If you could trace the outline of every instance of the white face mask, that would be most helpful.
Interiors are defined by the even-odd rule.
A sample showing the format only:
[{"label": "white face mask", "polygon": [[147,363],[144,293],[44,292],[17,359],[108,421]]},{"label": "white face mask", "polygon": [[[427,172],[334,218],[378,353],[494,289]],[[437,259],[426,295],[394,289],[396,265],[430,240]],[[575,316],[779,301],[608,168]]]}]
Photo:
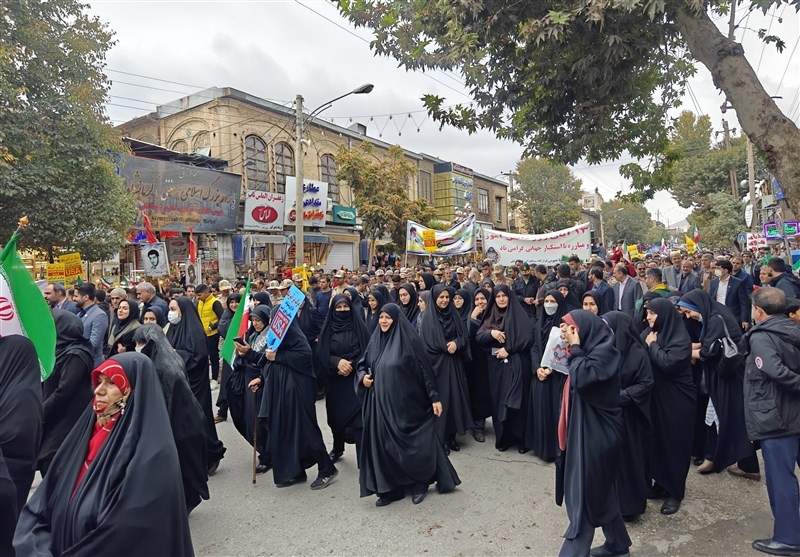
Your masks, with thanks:
[{"label": "white face mask", "polygon": [[168,314],[167,318],[170,324],[177,324],[180,322],[181,318],[180,314],[176,311],[169,311]]},{"label": "white face mask", "polygon": [[137,346],[139,345],[135,346],[135,351],[141,353],[144,347],[145,346]]},{"label": "white face mask", "polygon": [[714,274],[718,277],[722,276],[722,274],[723,274],[721,269],[715,269]]},{"label": "white face mask", "polygon": [[544,310],[547,315],[553,315],[557,311],[558,305],[557,303],[544,303],[543,306],[544,306]]}]

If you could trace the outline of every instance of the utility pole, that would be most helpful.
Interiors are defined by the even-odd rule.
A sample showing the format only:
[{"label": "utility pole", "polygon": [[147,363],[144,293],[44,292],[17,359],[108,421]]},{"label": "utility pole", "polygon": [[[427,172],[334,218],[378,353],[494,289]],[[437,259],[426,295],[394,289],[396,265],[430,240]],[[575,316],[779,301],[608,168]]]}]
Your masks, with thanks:
[{"label": "utility pole", "polygon": [[752,143],[747,136],[747,163],[748,169],[749,201],[753,211],[752,215],[751,228],[754,232],[758,230],[758,225],[755,188],[755,172],[753,150]]},{"label": "utility pole", "polygon": [[[732,167],[729,172],[729,176],[731,185],[731,194],[735,199],[739,200],[738,184],[737,183],[735,170]],[[723,119],[722,121],[724,133],[724,145],[729,152],[732,148],[730,137],[730,131],[729,126],[727,120]]]},{"label": "utility pole", "polygon": [[303,202],[304,197],[303,152],[303,96],[298,94],[296,97],[296,133],[295,160],[295,230],[295,268],[304,265],[304,223],[303,215],[304,211]]}]

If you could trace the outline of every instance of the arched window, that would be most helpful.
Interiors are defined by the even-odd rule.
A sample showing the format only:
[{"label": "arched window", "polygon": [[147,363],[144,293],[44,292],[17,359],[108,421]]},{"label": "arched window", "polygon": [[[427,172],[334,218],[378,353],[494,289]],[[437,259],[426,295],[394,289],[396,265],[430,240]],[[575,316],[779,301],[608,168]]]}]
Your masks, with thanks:
[{"label": "arched window", "polygon": [[245,138],[245,165],[247,181],[247,188],[251,190],[267,191],[269,182],[268,167],[267,144],[259,137],[254,135],[250,135]]},{"label": "arched window", "polygon": [[285,193],[286,177],[295,175],[294,160],[294,156],[293,149],[287,143],[281,142],[275,145],[275,169],[277,188],[279,193]]},{"label": "arched window", "polygon": [[323,154],[320,159],[320,180],[328,183],[328,192],[330,197],[334,203],[339,203],[339,190],[337,180],[337,170],[335,157],[330,154]]},{"label": "arched window", "polygon": [[175,142],[172,146],[172,150],[179,153],[188,153],[188,144],[185,140],[180,140]]}]

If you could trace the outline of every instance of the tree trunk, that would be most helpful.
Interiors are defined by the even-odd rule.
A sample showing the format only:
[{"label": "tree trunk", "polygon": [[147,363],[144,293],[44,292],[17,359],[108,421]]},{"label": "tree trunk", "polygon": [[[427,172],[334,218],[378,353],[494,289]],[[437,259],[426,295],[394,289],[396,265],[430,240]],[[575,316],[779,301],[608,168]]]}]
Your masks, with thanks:
[{"label": "tree trunk", "polygon": [[706,66],[712,75],[714,84],[726,94],[727,99],[735,109],[743,130],[754,144],[765,153],[768,168],[780,182],[785,194],[785,198],[796,217],[800,217],[800,129],[784,115],[762,85],[755,72],[745,57],[742,45],[726,38],[711,20],[704,9],[696,13],[682,7],[674,13],[692,55]]}]

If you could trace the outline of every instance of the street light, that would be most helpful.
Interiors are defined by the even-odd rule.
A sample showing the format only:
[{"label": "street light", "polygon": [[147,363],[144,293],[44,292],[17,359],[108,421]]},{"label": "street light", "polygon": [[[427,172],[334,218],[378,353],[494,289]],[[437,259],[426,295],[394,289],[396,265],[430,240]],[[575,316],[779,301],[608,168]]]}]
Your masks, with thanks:
[{"label": "street light", "polygon": [[331,106],[335,102],[352,94],[369,94],[375,86],[368,83],[324,103],[311,112],[306,118],[303,114],[303,95],[296,95],[296,132],[295,181],[296,185],[295,200],[295,266],[302,266],[304,262],[304,245],[303,200],[304,189],[303,184],[304,177],[303,172],[303,136],[304,126],[306,122]]}]

